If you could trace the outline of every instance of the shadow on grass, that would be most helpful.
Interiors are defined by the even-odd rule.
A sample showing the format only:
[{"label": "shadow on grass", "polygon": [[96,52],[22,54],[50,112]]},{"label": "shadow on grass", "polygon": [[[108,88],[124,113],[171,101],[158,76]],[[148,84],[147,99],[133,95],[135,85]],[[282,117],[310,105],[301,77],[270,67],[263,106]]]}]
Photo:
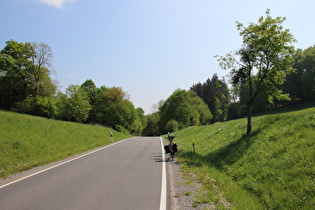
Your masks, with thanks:
[{"label": "shadow on grass", "polygon": [[254,114],[253,117],[263,116],[267,115],[282,114],[288,113],[290,112],[299,111],[310,108],[315,107],[315,102],[308,102],[306,103],[300,103],[289,105],[285,107],[282,107],[280,108],[267,111],[259,112]]},{"label": "shadow on grass", "polygon": [[197,153],[191,151],[189,152],[183,152],[181,151],[179,155],[185,158],[185,163],[191,166],[199,167],[206,164],[207,165],[215,166],[218,170],[224,170],[225,166],[233,165],[236,162],[244,156],[244,155],[251,146],[253,143],[255,138],[253,137],[260,133],[260,129],[255,131],[250,135],[245,135],[243,136],[239,139],[233,142],[232,142],[225,147],[223,147],[215,151],[211,152],[204,156]]}]

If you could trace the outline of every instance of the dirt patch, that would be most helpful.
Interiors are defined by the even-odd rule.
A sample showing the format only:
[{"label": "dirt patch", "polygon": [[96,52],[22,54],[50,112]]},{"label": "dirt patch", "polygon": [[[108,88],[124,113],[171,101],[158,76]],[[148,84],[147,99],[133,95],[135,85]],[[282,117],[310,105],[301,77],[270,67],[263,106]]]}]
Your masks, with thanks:
[{"label": "dirt patch", "polygon": [[207,196],[210,197],[207,193],[203,188],[201,182],[200,184],[196,178],[196,175],[189,173],[180,169],[180,163],[175,160],[167,163],[168,167],[170,180],[171,210],[189,210],[194,209],[198,210],[213,209],[218,209],[218,207],[221,209],[231,209],[231,203],[227,202],[223,195],[215,184],[213,184],[213,194],[215,202],[202,202],[202,198],[207,199]]}]

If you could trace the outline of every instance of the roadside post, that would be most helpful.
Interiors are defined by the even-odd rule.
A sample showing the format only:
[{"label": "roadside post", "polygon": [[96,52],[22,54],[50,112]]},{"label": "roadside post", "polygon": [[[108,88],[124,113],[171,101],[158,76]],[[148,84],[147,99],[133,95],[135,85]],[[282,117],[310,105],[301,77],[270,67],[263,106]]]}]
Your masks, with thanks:
[{"label": "roadside post", "polygon": [[114,133],[110,132],[110,141],[113,142],[113,134]]}]

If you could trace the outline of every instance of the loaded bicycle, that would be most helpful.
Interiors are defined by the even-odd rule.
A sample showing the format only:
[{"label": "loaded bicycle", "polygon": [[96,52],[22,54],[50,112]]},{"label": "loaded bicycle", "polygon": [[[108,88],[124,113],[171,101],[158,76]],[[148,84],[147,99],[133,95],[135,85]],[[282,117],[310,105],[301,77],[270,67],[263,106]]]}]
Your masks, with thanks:
[{"label": "loaded bicycle", "polygon": [[169,135],[168,136],[169,144],[164,146],[164,149],[166,154],[170,154],[170,155],[167,159],[167,161],[172,160],[172,161],[174,160],[174,156],[175,154],[178,150],[177,149],[177,144],[175,143],[173,143],[173,139],[176,137]]}]

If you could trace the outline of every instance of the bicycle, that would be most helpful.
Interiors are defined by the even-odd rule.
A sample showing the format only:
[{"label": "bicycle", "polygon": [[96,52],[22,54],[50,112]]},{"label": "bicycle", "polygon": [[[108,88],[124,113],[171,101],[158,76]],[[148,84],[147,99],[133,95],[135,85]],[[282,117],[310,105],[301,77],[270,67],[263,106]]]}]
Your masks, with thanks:
[{"label": "bicycle", "polygon": [[177,151],[177,145],[176,143],[172,143],[172,142],[175,137],[174,136],[170,136],[169,134],[168,139],[170,143],[169,144],[164,146],[164,147],[166,154],[170,154],[170,157],[169,157],[165,160],[169,161],[171,159],[173,162],[175,154]]}]

